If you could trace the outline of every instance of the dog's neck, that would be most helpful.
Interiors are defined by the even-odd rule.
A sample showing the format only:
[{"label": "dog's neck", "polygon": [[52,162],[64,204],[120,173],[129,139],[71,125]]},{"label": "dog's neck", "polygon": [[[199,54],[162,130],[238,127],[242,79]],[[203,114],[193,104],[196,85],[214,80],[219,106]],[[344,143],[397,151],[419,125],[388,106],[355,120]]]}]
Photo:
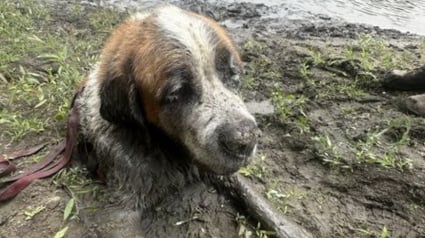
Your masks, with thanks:
[{"label": "dog's neck", "polygon": [[150,136],[149,141],[149,146],[151,146],[151,149],[155,150],[155,149],[160,151],[169,162],[175,163],[181,166],[185,165],[190,166],[192,162],[191,156],[184,146],[179,143],[174,139],[168,135],[161,129],[149,123],[146,127],[147,132],[148,132],[146,136]]}]

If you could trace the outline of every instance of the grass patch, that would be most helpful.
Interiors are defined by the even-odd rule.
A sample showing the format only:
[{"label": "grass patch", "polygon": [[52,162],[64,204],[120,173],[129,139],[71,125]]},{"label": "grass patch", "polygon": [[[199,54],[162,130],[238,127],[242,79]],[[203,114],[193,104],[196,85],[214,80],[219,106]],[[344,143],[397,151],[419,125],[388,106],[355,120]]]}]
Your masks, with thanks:
[{"label": "grass patch", "polygon": [[[19,140],[30,134],[35,135],[53,128],[58,128],[60,123],[64,121],[67,115],[71,99],[77,84],[81,81],[86,72],[97,59],[101,44],[115,24],[122,18],[122,14],[106,9],[97,9],[83,8],[78,4],[63,8],[63,14],[59,14],[53,9],[34,0],[15,1],[5,0],[0,3],[0,62],[0,119],[0,124],[3,128],[0,135],[3,141],[12,142]],[[53,8],[62,7],[57,5]]]},{"label": "grass patch", "polygon": [[268,47],[266,44],[256,41],[251,40],[247,40],[242,46],[242,54],[245,61],[249,61],[245,68],[247,73],[243,75],[242,82],[242,87],[251,90],[254,88],[259,86],[260,81],[266,80],[277,81],[281,79],[282,75],[281,70],[279,64],[266,55],[265,51],[266,51]]},{"label": "grass patch", "polygon": [[285,192],[279,188],[270,188],[266,193],[266,198],[272,202],[282,213],[287,214],[289,209],[289,202],[292,200],[296,200],[303,199],[306,195],[306,193],[300,190],[293,188],[295,189],[289,189],[285,190]]},{"label": "grass patch", "polygon": [[263,238],[274,237],[276,233],[277,232],[267,230],[263,228],[260,222],[257,223],[257,226],[253,226],[244,215],[237,214],[235,219],[238,225],[238,237],[252,237]]},{"label": "grass patch", "polygon": [[[77,167],[72,167],[74,168],[69,168],[61,170],[54,176],[53,183],[57,186],[61,187],[65,187],[70,194],[72,198],[74,198],[77,203],[82,196],[87,195],[94,197],[98,200],[104,199],[102,190],[98,183],[90,178],[88,172],[85,168]],[[78,214],[78,208],[77,211]]]},{"label": "grass patch", "polygon": [[44,122],[38,118],[32,117],[28,118],[16,113],[10,113],[2,111],[0,113],[1,120],[0,118],[0,125],[2,125],[4,129],[6,129],[3,133],[10,138],[12,142],[21,138],[28,133],[40,133],[44,131]]},{"label": "grass patch", "polygon": [[396,52],[393,48],[389,47],[389,44],[385,40],[366,34],[364,34],[359,36],[357,40],[351,45],[346,47],[346,57],[351,60],[359,60],[361,68],[365,71],[373,71],[379,69],[387,70],[391,70],[395,68],[410,68],[412,64],[416,58],[413,54],[407,51],[403,51],[400,53]]},{"label": "grass patch", "polygon": [[372,237],[387,238],[391,237],[390,233],[387,227],[387,226],[384,225],[381,230],[374,230],[370,228],[366,227],[367,228],[354,228],[354,231],[361,237]]},{"label": "grass patch", "polygon": [[296,116],[297,113],[304,114],[303,111],[303,107],[308,99],[301,95],[287,94],[281,91],[275,91],[272,95],[273,104],[275,105],[277,112],[282,120],[286,120],[292,117]]},{"label": "grass patch", "polygon": [[37,207],[24,210],[23,213],[25,216],[25,220],[30,220],[35,216],[40,213],[44,210],[45,210],[46,207],[44,206],[37,206]]},{"label": "grass patch", "polygon": [[256,159],[246,167],[242,167],[239,171],[239,173],[246,177],[253,177],[261,179],[264,179],[267,175],[269,171],[267,165],[265,164],[266,156],[264,153],[258,153],[258,155],[256,156],[260,157]]},{"label": "grass patch", "polygon": [[350,166],[346,165],[346,163],[343,158],[343,153],[338,150],[338,149],[341,145],[341,143],[336,143],[332,140],[328,134],[324,134],[324,135],[315,136],[311,139],[316,142],[317,154],[321,160],[333,166],[338,166],[336,165],[346,168],[350,168]]},{"label": "grass patch", "polygon": [[410,126],[407,126],[402,136],[399,140],[392,143],[386,142],[383,138],[384,134],[388,132],[390,128],[386,128],[382,130],[374,131],[367,134],[366,140],[357,142],[354,146],[357,159],[361,162],[368,163],[377,164],[385,168],[395,168],[401,170],[408,169],[412,167],[412,161],[404,156],[400,154],[400,148],[405,145],[409,142],[409,134]]},{"label": "grass patch", "polygon": [[[407,169],[411,169],[413,165],[411,160],[401,153],[401,149],[406,146],[409,146],[410,140],[409,136],[410,130],[410,122],[407,118],[401,125],[399,121],[388,121],[384,129],[375,129],[368,132],[361,139],[350,142],[337,142],[328,134],[312,137],[313,141],[315,141],[317,150],[316,153],[321,160],[333,166],[352,169],[355,164],[373,164],[387,169],[390,168],[397,169],[403,171]],[[391,131],[398,131],[396,136],[389,134],[395,134]]]},{"label": "grass patch", "polygon": [[301,135],[310,131],[309,119],[304,112],[304,108],[308,100],[304,95],[287,94],[282,91],[277,91],[277,90],[272,93],[272,102],[280,119],[284,123],[293,123],[298,130]]},{"label": "grass patch", "polygon": [[[55,2],[53,7],[42,5],[37,0],[25,0],[21,1],[5,0],[0,2],[0,68],[0,127],[0,142],[10,143],[27,138],[34,138],[42,133],[55,132],[54,136],[62,138],[65,131],[63,128],[68,114],[70,103],[76,87],[83,78],[89,68],[97,61],[101,46],[111,29],[125,16],[109,9],[91,8],[78,3],[61,6]],[[62,228],[54,237],[65,237],[68,228],[67,222],[80,212],[81,207],[80,200],[83,196],[92,196],[100,200],[104,199],[100,186],[94,181],[88,177],[88,172],[81,168],[69,168],[60,171],[53,179],[55,185],[65,188],[71,194],[71,198],[64,210],[64,222]],[[28,210],[26,216],[31,218],[40,210]],[[33,158],[37,161],[45,156]],[[91,206],[83,209],[96,209]],[[61,12],[56,12],[59,7]]]},{"label": "grass patch", "polygon": [[[325,49],[311,49],[309,52],[310,57],[301,65],[299,71],[300,75],[305,81],[305,87],[314,90],[316,99],[323,99],[327,100],[332,99],[344,97],[358,99],[364,97],[369,92],[373,92],[380,88],[380,78],[383,72],[395,69],[409,69],[415,67],[417,60],[417,55],[406,49],[403,50],[395,49],[386,41],[380,38],[370,35],[363,34],[358,36],[355,40],[344,47],[335,49],[330,47]],[[325,70],[328,74],[323,74]],[[326,50],[326,53],[321,52]]]},{"label": "grass patch", "polygon": [[[60,170],[53,178],[53,184],[61,188],[65,188],[71,197],[68,201],[63,211],[63,221],[62,228],[56,233],[54,237],[65,237],[68,230],[68,225],[69,221],[77,217],[79,213],[82,209],[89,211],[95,211],[100,208],[95,204],[88,204],[86,197],[94,198],[88,200],[94,203],[100,201],[104,202],[106,198],[104,191],[98,182],[90,178],[88,171],[84,168],[78,167],[73,167]],[[86,203],[82,203],[83,200],[86,200]]]}]

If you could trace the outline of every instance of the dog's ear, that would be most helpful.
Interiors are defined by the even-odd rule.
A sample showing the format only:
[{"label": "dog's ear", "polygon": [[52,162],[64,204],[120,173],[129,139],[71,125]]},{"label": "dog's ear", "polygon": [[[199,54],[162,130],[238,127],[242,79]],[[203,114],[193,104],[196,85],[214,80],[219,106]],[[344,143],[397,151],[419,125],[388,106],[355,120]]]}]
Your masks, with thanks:
[{"label": "dog's ear", "polygon": [[144,123],[142,105],[142,99],[141,94],[137,89],[133,79],[130,74],[121,75],[117,76],[107,71],[100,85],[100,99],[101,103],[100,108],[100,113],[103,118],[112,123],[117,124],[131,125]]}]

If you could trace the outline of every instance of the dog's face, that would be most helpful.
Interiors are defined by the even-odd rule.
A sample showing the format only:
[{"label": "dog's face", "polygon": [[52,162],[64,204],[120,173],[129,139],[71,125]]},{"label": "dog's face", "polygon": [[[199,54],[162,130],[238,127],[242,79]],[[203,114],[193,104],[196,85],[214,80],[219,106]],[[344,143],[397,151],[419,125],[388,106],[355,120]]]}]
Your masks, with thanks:
[{"label": "dog's face", "polygon": [[134,16],[118,28],[113,34],[103,52],[100,67],[100,79],[101,115],[110,122],[122,125],[141,125],[145,123],[152,124],[183,145],[190,153],[194,162],[203,169],[219,174],[227,174],[232,173],[249,162],[255,152],[259,133],[254,117],[247,110],[241,99],[237,96],[236,91],[240,83],[239,76],[242,70],[239,56],[227,34],[217,23],[204,17],[171,6],[158,9],[150,14]]}]

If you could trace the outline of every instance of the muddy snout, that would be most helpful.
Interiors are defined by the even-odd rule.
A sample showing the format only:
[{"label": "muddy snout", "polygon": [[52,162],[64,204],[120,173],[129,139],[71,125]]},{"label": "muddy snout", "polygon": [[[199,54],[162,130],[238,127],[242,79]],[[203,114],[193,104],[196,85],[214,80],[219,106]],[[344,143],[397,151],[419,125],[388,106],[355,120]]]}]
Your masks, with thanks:
[{"label": "muddy snout", "polygon": [[255,153],[256,147],[258,140],[261,135],[261,132],[254,121],[250,120],[244,120],[236,122],[230,123],[225,123],[221,125],[218,129],[218,143],[222,151],[227,154],[232,158],[238,160],[242,160],[247,158],[251,156]]}]

